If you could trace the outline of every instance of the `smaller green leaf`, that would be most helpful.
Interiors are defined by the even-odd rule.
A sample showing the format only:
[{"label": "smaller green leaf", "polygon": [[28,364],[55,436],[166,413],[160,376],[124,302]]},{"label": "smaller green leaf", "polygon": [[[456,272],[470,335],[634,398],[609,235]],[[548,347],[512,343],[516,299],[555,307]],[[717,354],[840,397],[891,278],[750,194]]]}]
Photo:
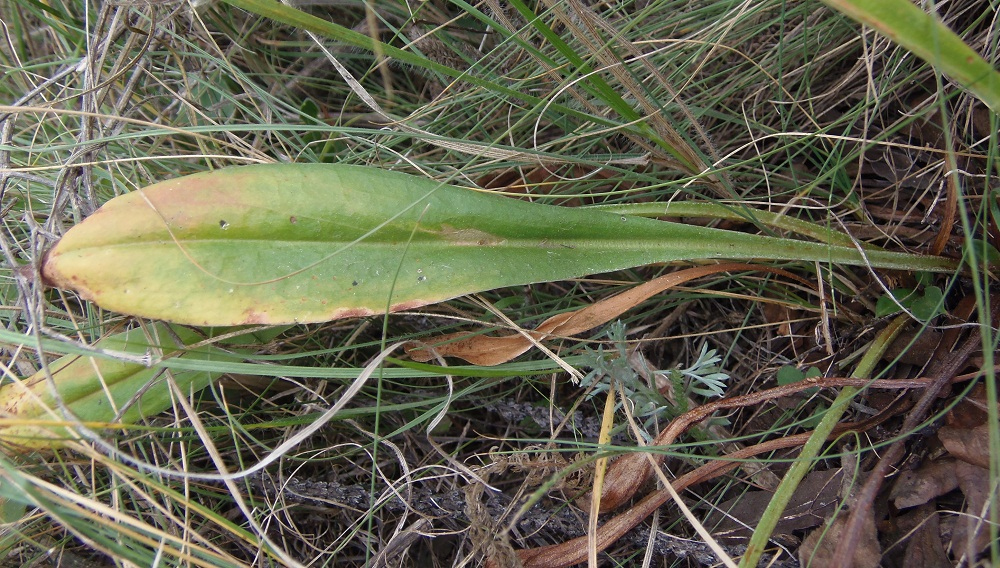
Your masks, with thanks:
[{"label": "smaller green leaf", "polygon": [[796,367],[791,365],[785,365],[778,369],[776,376],[777,383],[782,386],[802,381],[805,377],[805,373]]},{"label": "smaller green leaf", "polygon": [[971,240],[973,254],[977,260],[977,264],[983,265],[984,264],[994,267],[1000,267],[1000,251],[987,241],[981,239],[975,238]]},{"label": "smaller green leaf", "polygon": [[920,271],[915,273],[917,283],[916,288],[920,288],[929,286],[933,285],[934,280],[934,276],[932,273]]},{"label": "smaller green leaf", "polygon": [[915,290],[908,288],[893,289],[890,294],[883,295],[876,301],[876,317],[883,317],[897,313],[901,311],[900,306],[906,309],[916,318],[923,321],[927,321],[943,313],[943,292],[938,286],[927,286],[919,295]]},{"label": "smaller green leaf", "polygon": [[[157,414],[171,407],[172,395],[163,374],[164,369],[127,360],[75,355],[66,355],[32,376],[0,387],[0,412],[6,419],[0,430],[0,442],[22,447],[53,448],[61,446],[66,440],[80,438],[73,425],[77,419],[92,429],[108,428],[118,424],[132,424],[143,418]],[[94,347],[105,351],[126,353],[133,359],[168,354],[194,359],[214,361],[240,359],[212,345],[189,349],[184,346],[200,342],[202,338],[189,329],[161,324],[149,327],[151,338],[144,329],[137,328],[101,339]],[[201,371],[173,371],[173,379],[184,393],[193,393],[209,385],[219,374]],[[57,397],[73,416],[68,418],[62,413]]]},{"label": "smaller green leaf", "polygon": [[901,289],[891,290],[889,294],[885,294],[879,297],[876,303],[875,312],[876,317],[884,317],[899,312],[901,305],[909,310],[911,300],[915,291],[909,288],[899,288]]},{"label": "smaller green leaf", "polygon": [[[781,386],[797,383],[809,378],[814,378],[822,376],[822,371],[818,368],[814,366],[809,367],[805,372],[792,365],[787,365],[780,368],[776,374],[776,382]],[[819,390],[817,386],[802,391],[804,395],[810,396]]]},{"label": "smaller green leaf", "polygon": [[[300,112],[307,124],[315,123],[319,121],[319,115],[320,111],[319,107],[311,98],[307,98],[300,106]],[[309,131],[302,134],[302,140],[304,144],[311,144],[321,139],[321,132]]]},{"label": "smaller green leaf", "polygon": [[943,312],[943,292],[939,287],[935,286],[925,288],[923,294],[912,300],[911,310],[914,316],[923,321],[927,321],[939,315]]},{"label": "smaller green leaf", "polygon": [[300,106],[300,111],[304,116],[314,120],[318,119],[319,113],[319,106],[310,98],[305,99]]}]

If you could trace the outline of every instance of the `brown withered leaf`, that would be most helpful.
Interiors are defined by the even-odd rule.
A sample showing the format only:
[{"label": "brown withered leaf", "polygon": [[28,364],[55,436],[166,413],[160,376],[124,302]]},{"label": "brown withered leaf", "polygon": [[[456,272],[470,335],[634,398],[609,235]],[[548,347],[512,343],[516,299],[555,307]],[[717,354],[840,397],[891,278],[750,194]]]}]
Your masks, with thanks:
[{"label": "brown withered leaf", "polygon": [[959,484],[956,472],[956,461],[949,459],[942,459],[925,464],[916,470],[903,471],[897,478],[890,492],[890,498],[896,507],[902,509],[924,504],[937,497],[950,492],[957,488]]},{"label": "brown withered leaf", "polygon": [[785,305],[773,304],[768,304],[762,307],[762,313],[766,322],[772,324],[779,324],[776,332],[779,336],[788,337],[793,336],[793,331],[790,323],[800,317],[800,310],[795,310]]},{"label": "brown withered leaf", "polygon": [[908,539],[905,551],[902,566],[913,566],[923,568],[951,568],[954,564],[948,557],[943,544],[940,532],[940,522],[939,515],[933,505],[924,505],[915,510],[922,520]]},{"label": "brown withered leaf", "polygon": [[[969,565],[976,556],[990,544],[990,537],[988,527],[990,512],[987,506],[990,490],[989,470],[959,460],[956,469],[959,485],[966,498],[964,514],[956,520],[952,535],[952,549],[956,558],[964,554]],[[996,506],[994,502],[990,506]]]},{"label": "brown withered leaf", "polygon": [[[794,531],[819,526],[825,517],[832,512],[838,500],[843,469],[810,472],[803,480],[794,493],[774,530],[774,534],[790,534]],[[751,535],[773,495],[772,491],[749,491],[739,496],[722,503],[706,516],[705,525],[711,528],[714,524],[713,534],[716,538],[730,542],[746,540]]]},{"label": "brown withered leaf", "polygon": [[960,460],[984,468],[988,468],[990,454],[988,424],[983,424],[974,428],[968,429],[953,428],[946,426],[939,429],[937,433],[938,438],[951,455]]},{"label": "brown withered leaf", "polygon": [[945,425],[949,427],[959,429],[972,429],[985,423],[988,419],[988,395],[984,384],[978,383],[947,412]]},{"label": "brown withered leaf", "polygon": [[942,340],[943,334],[925,328],[908,329],[893,341],[883,354],[882,359],[886,361],[897,361],[921,367],[931,360],[935,351]]},{"label": "brown withered leaf", "polygon": [[[784,270],[758,265],[742,263],[725,263],[690,268],[665,275],[578,310],[559,314],[546,320],[534,330],[506,336],[470,335],[464,332],[443,335],[425,340],[422,344],[412,343],[407,346],[407,353],[413,360],[423,362],[432,360],[436,353],[442,356],[460,358],[474,365],[493,366],[507,362],[528,351],[534,343],[528,336],[539,342],[551,336],[572,336],[605,324],[654,295],[694,279],[723,272],[740,271],[764,271],[782,275],[801,282],[800,278]],[[434,345],[433,349],[425,345]]]},{"label": "brown withered leaf", "polygon": [[[845,511],[831,523],[820,527],[812,531],[804,540],[798,551],[800,564],[812,568],[843,568],[832,561],[842,533],[850,515]],[[852,568],[878,568],[881,560],[881,550],[873,517],[869,515],[865,517],[861,526],[862,532],[851,564]]]}]

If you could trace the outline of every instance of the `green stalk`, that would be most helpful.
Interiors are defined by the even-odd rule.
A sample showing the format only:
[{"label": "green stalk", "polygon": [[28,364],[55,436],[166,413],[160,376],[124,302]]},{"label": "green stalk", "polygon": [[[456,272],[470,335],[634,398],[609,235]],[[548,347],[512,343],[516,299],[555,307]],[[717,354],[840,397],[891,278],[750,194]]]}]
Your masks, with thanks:
[{"label": "green stalk", "polygon": [[[756,567],[761,556],[775,528],[795,491],[804,477],[811,469],[816,458],[850,402],[861,389],[855,387],[845,387],[824,415],[820,423],[803,447],[799,457],[786,474],[764,512],[751,538],[746,551],[740,562],[740,568]],[[852,376],[856,378],[870,378],[877,364],[888,347],[895,339],[909,320],[909,316],[901,315],[892,321],[879,335],[860,361]]]},{"label": "green stalk", "polygon": [[753,209],[743,205],[732,205],[721,203],[707,203],[682,201],[667,203],[644,203],[601,205],[593,206],[588,208],[619,214],[647,217],[673,217],[706,218],[749,222],[799,234],[827,244],[848,247],[859,245],[866,250],[883,250],[871,244],[857,242],[848,235],[811,222],[795,218],[788,215]]}]

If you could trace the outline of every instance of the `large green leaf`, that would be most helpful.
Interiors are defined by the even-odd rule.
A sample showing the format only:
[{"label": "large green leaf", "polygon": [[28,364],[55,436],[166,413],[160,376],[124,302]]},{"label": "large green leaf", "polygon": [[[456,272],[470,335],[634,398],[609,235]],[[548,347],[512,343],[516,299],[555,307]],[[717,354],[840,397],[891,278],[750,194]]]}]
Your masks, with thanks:
[{"label": "large green leaf", "polygon": [[957,263],[947,259],[829,245],[717,230],[584,209],[541,205],[447,185],[424,178],[367,167],[317,164],[276,164],[234,168],[169,180],[114,199],[72,230],[46,255],[42,274],[52,285],[77,290],[83,297],[118,312],[197,325],[313,322],[409,309],[478,291],[576,277],[659,262],[699,259],[776,259],[821,261],[902,269],[953,271]]}]

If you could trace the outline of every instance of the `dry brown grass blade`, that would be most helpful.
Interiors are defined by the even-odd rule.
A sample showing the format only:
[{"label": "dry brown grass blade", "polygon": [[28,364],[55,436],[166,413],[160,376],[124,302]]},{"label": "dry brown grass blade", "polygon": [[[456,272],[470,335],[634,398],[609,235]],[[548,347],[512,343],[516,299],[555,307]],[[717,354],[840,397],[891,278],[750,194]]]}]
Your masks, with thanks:
[{"label": "dry brown grass blade", "polygon": [[[812,435],[812,431],[771,440],[732,452],[723,458],[717,459],[679,477],[671,483],[671,487],[678,493],[693,485],[709,481],[742,465],[742,461],[758,455],[803,445]],[[599,528],[593,538],[598,552],[606,549],[671,499],[671,492],[666,489],[661,489],[651,493],[627,510],[612,518]],[[585,561],[589,536],[584,536],[559,544],[521,550],[517,552],[523,568],[565,568]],[[881,423],[903,410],[895,404],[882,413],[862,422],[841,424],[831,434],[832,438],[851,431],[865,431]],[[816,379],[815,382],[825,381],[824,386],[840,386],[845,380],[857,382],[861,379]],[[809,389],[811,385],[787,385],[781,389],[791,387],[795,390]],[[916,388],[926,383],[918,380],[918,384],[909,386]],[[878,381],[885,384],[890,381]]]},{"label": "dry brown grass blade", "polygon": [[[588,568],[597,568],[597,554],[598,530],[599,502],[595,499],[591,504],[589,513],[587,534]],[[616,388],[609,388],[606,397],[599,440],[599,445],[605,446],[611,442],[611,433],[614,423]],[[603,479],[609,458],[603,457],[598,459],[595,465],[594,490],[598,492],[603,485]]]},{"label": "dry brown grass blade", "polygon": [[[930,384],[928,379],[890,380],[871,380],[851,378],[815,378],[735,397],[714,401],[694,409],[675,419],[656,437],[651,446],[668,447],[687,429],[709,417],[717,411],[756,405],[792,394],[809,387],[842,387],[847,386],[890,389],[923,388]],[[624,455],[611,464],[605,478],[605,490],[601,498],[601,512],[612,510],[625,504],[652,475],[653,466],[642,451]],[[664,458],[662,453],[650,453],[657,464]]]},{"label": "dry brown grass blade", "polygon": [[941,221],[941,226],[930,247],[930,254],[939,255],[944,249],[948,242],[955,224],[957,214],[958,188],[959,181],[957,171],[958,166],[955,159],[954,151],[948,151],[946,158],[949,170],[946,181],[947,193],[945,197]]},{"label": "dry brown grass blade", "polygon": [[741,271],[763,271],[781,275],[802,282],[806,281],[784,270],[761,265],[742,263],[724,263],[691,268],[668,274],[581,309],[556,315],[546,320],[534,330],[501,337],[477,335],[471,337],[465,332],[442,335],[428,340],[421,344],[411,344],[406,351],[413,360],[425,362],[434,358],[433,352],[446,357],[457,357],[475,365],[492,366],[507,362],[526,352],[537,342],[553,336],[572,336],[605,324],[649,298],[670,288],[698,278],[724,272]]}]

